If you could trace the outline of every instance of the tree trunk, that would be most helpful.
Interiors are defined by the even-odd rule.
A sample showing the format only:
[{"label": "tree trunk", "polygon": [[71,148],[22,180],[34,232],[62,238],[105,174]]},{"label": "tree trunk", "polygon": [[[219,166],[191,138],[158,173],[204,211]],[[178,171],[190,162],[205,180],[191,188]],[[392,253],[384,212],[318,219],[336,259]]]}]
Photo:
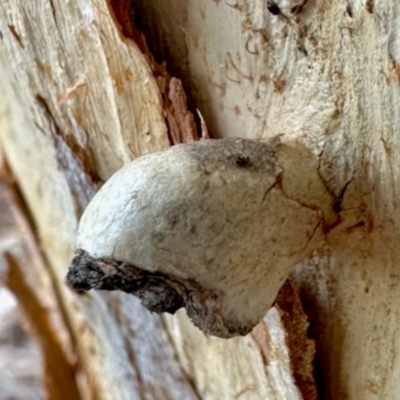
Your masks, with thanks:
[{"label": "tree trunk", "polygon": [[[0,6],[0,148],[2,172],[0,231],[6,282],[17,296],[43,348],[48,398],[123,399],[233,399],[317,399],[314,376],[320,399],[390,399],[398,397],[399,350],[396,343],[399,314],[399,222],[396,216],[399,179],[396,158],[400,90],[400,53],[399,36],[400,6],[397,2],[285,0],[244,2],[177,0],[163,2],[151,0],[66,2],[55,0],[29,2],[5,0]],[[78,296],[65,286],[65,275],[73,254],[79,218],[93,195],[113,173],[138,156],[166,148],[171,144],[192,141],[208,134],[215,138],[238,137],[263,140],[277,135],[294,150],[283,167],[282,182],[295,182],[293,191],[284,193],[289,200],[320,213],[317,239],[310,244],[309,257],[298,264],[277,298],[277,303],[249,335],[228,340],[207,336],[193,326],[182,309],[175,315],[153,316],[134,297],[121,293],[92,292]],[[295,153],[305,146],[311,156],[309,175],[317,176],[325,189],[300,188],[306,180]]]}]

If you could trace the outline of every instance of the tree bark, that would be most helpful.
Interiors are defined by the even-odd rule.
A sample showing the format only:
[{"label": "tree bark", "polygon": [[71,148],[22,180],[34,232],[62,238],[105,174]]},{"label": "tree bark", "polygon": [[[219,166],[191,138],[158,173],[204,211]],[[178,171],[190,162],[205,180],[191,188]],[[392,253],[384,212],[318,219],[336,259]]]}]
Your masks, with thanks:
[{"label": "tree bark", "polygon": [[[49,299],[62,323],[58,328],[65,344],[53,337],[54,351],[62,361],[62,369],[73,381],[82,398],[111,399],[205,398],[210,399],[317,399],[312,374],[316,377],[320,399],[396,399],[399,363],[397,340],[399,307],[398,258],[399,226],[397,204],[399,181],[396,158],[399,105],[400,61],[399,31],[400,7],[397,2],[285,0],[228,3],[224,1],[112,1],[96,0],[68,3],[57,0],[37,2],[3,1],[0,8],[0,149],[26,205],[21,208],[15,188],[6,183],[3,190],[12,193],[6,209],[20,215],[12,226],[25,228],[18,235],[28,241],[36,260],[24,274],[16,275],[24,259],[14,242],[1,246],[10,275],[22,291],[14,290],[22,301],[28,291],[38,306]],[[237,137],[264,139],[278,135],[294,148],[305,146],[311,154],[313,169],[334,201],[330,209],[308,188],[286,194],[290,200],[309,206],[309,197],[318,198],[312,207],[321,211],[320,240],[308,259],[299,264],[261,324],[245,337],[224,340],[206,336],[190,324],[183,310],[174,316],[156,316],[143,309],[135,298],[126,294],[94,292],[76,296],[63,282],[74,250],[79,217],[96,191],[114,172],[139,155],[167,148],[170,144],[196,140],[201,133],[196,124],[216,138]],[[50,322],[39,322],[30,308],[24,307],[39,338],[54,331]],[[303,180],[295,162],[285,164],[284,179]],[[33,290],[21,285],[33,276],[53,283]],[[58,398],[48,386],[49,397]]]}]

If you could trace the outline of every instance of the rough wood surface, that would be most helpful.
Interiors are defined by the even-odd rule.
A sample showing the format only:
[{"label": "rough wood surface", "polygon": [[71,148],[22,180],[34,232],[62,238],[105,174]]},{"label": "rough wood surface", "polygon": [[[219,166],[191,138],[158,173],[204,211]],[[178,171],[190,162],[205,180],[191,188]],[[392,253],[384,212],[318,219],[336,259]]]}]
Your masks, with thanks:
[{"label": "rough wood surface", "polygon": [[36,400],[44,397],[45,390],[42,383],[43,373],[42,365],[43,359],[38,343],[34,339],[29,330],[21,312],[19,312],[16,299],[5,287],[0,286],[0,383],[0,398],[5,400],[16,399]]},{"label": "rough wood surface", "polygon": [[[311,321],[310,331],[317,342],[316,369],[321,396],[330,399],[392,399],[398,396],[400,362],[397,341],[400,309],[399,260],[399,176],[398,163],[400,107],[400,4],[396,1],[328,0],[304,2],[285,0],[247,2],[171,0],[165,8],[156,0],[135,1],[132,15],[144,33],[157,61],[167,61],[167,70],[182,80],[191,110],[198,109],[213,137],[264,138],[283,133],[282,142],[303,143],[315,157],[315,171],[335,200],[332,210],[321,210],[325,215],[324,240],[311,257],[296,267],[293,277]],[[77,335],[78,354],[95,396],[101,399],[128,398],[299,398],[290,375],[280,323],[274,308],[267,318],[268,333],[282,351],[266,353],[257,330],[245,338],[223,341],[200,334],[183,315],[166,319],[152,316],[127,295],[95,293],[77,298],[61,285],[73,251],[78,220],[83,209],[103,181],[124,164],[138,155],[167,147],[171,142],[195,140],[194,125],[184,105],[180,89],[149,56],[140,36],[120,17],[124,13],[110,0],[111,7],[102,0],[69,2],[49,1],[23,3],[6,1],[0,4],[0,143],[27,203],[43,251],[49,263],[73,332]],[[305,192],[289,194],[293,201],[300,201]],[[290,166],[294,178],[302,181],[295,165]]]},{"label": "rough wood surface", "polygon": [[[184,106],[184,98],[179,84],[172,79],[145,54],[139,37],[134,41],[123,36],[115,21],[118,12],[102,0],[68,2],[47,0],[40,3],[3,1],[0,6],[0,144],[26,203],[26,212],[31,219],[40,251],[51,272],[49,276],[72,337],[81,372],[87,385],[80,387],[82,399],[233,399],[300,399],[301,395],[293,379],[283,325],[277,310],[272,308],[256,334],[227,341],[206,336],[193,327],[184,313],[172,318],[160,318],[149,313],[131,296],[121,293],[104,294],[99,291],[77,297],[64,286],[65,275],[74,250],[77,226],[80,215],[99,186],[124,164],[141,154],[165,148],[172,142],[195,140],[194,123]],[[19,265],[13,258],[7,258],[15,274]],[[49,289],[43,289],[42,295],[47,297]]]},{"label": "rough wood surface", "polygon": [[[49,399],[62,399],[79,398],[80,393],[77,377],[80,371],[74,347],[73,339],[55,288],[51,272],[46,267],[38,249],[27,218],[24,214],[21,202],[16,192],[16,188],[6,184],[0,180],[0,278],[18,300],[19,307],[23,310],[40,347],[42,351],[43,367],[37,366],[37,371],[31,371],[31,374],[37,374],[43,368],[43,380],[46,394]],[[29,347],[26,348],[28,359],[29,357]]]},{"label": "rough wood surface", "polygon": [[171,69],[180,77],[203,115],[212,134],[218,136],[264,137],[283,132],[283,140],[295,139],[306,144],[318,161],[318,172],[336,200],[335,210],[339,220],[333,225],[326,225],[325,241],[312,258],[296,269],[295,278],[302,289],[301,293],[308,313],[312,318],[312,332],[317,342],[316,372],[319,378],[321,394],[330,399],[390,399],[398,397],[399,379],[398,317],[400,312],[399,259],[399,171],[398,167],[400,96],[400,4],[396,1],[298,1],[286,0],[264,1],[171,1],[167,10],[161,10],[157,1],[136,1],[143,29],[154,52],[161,59],[166,59]]}]

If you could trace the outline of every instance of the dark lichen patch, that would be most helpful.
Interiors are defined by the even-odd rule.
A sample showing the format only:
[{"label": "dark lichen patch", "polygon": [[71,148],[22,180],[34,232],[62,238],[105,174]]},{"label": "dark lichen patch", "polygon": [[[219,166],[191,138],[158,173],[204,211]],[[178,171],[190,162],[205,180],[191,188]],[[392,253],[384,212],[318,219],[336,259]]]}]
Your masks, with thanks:
[{"label": "dark lichen patch", "polygon": [[233,156],[234,162],[235,164],[240,167],[245,167],[249,165],[250,163],[250,158],[242,155],[235,155]]},{"label": "dark lichen patch", "polygon": [[270,13],[275,16],[279,15],[281,12],[281,11],[277,4],[273,1],[272,0],[268,0],[267,4],[267,8]]}]

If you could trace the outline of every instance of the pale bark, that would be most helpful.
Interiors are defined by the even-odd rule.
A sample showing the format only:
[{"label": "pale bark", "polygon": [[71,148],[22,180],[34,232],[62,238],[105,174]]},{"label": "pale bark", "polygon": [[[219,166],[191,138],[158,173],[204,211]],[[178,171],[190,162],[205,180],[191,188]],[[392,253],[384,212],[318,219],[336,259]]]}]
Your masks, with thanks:
[{"label": "pale bark", "polygon": [[[392,399],[398,397],[400,364],[397,337],[400,310],[398,189],[400,185],[397,156],[399,144],[400,98],[400,4],[395,1],[309,1],[302,7],[293,0],[263,1],[229,3],[222,1],[135,1],[136,17],[159,61],[167,60],[167,69],[182,79],[191,107],[200,111],[213,137],[265,138],[283,133],[282,141],[304,143],[315,158],[316,171],[336,201],[332,215],[325,213],[324,239],[309,259],[297,266],[293,274],[311,322],[311,332],[317,344],[316,366],[321,395],[333,399]],[[0,29],[2,36],[0,51],[0,142],[37,228],[38,239],[54,277],[89,385],[97,398],[198,398],[221,399],[242,398],[299,398],[290,370],[282,325],[274,308],[251,336],[227,340],[206,337],[189,323],[183,312],[160,319],[143,310],[135,299],[126,295],[95,293],[79,298],[65,289],[63,282],[74,247],[79,215],[100,184],[121,166],[141,154],[167,147],[170,141],[193,140],[193,125],[177,86],[147,55],[141,39],[120,17],[121,31],[115,25],[119,12],[113,16],[105,1],[94,0],[66,3],[61,1],[25,2],[4,1],[0,6]],[[299,177],[295,164],[284,172]],[[290,194],[299,203],[307,192]],[[127,39],[122,32],[136,39]]]},{"label": "pale bark", "polygon": [[[41,285],[37,300],[54,300],[61,319],[60,335],[73,349],[69,352],[60,344],[55,343],[63,358],[67,372],[75,371],[82,398],[111,399],[193,399],[197,398],[214,399],[300,399],[301,395],[292,375],[292,370],[285,332],[278,310],[273,307],[253,333],[245,337],[226,340],[206,336],[191,325],[183,310],[175,316],[156,316],[143,309],[135,298],[126,294],[93,292],[79,296],[67,289],[63,281],[74,249],[77,226],[81,213],[101,183],[120,167],[141,154],[165,148],[172,142],[190,141],[196,137],[193,119],[184,106],[186,101],[179,81],[170,78],[163,69],[152,61],[139,36],[133,40],[125,37],[117,27],[116,16],[103,0],[68,2],[52,0],[39,2],[5,1],[0,6],[0,30],[2,38],[0,50],[0,144],[27,205],[26,213],[31,217],[35,234],[34,240],[28,222],[21,220],[23,212],[16,211],[25,230],[31,253],[35,255],[36,262],[31,261],[23,275],[15,275],[28,261],[14,254],[16,244],[6,244],[8,273],[23,284],[33,276],[54,285]],[[297,305],[303,340],[309,368],[313,352],[312,342],[307,343],[305,331],[307,327],[301,307]],[[30,309],[32,325],[40,325]],[[311,378],[309,399],[315,397]],[[7,210],[19,210],[11,200]]]},{"label": "pale bark", "polygon": [[311,258],[296,269],[295,277],[302,288],[303,297],[312,321],[312,331],[317,343],[317,373],[320,379],[321,391],[327,398],[390,399],[398,397],[399,386],[399,347],[397,341],[399,306],[399,240],[398,199],[399,175],[397,164],[399,105],[399,70],[400,54],[399,37],[400,7],[397,1],[308,1],[302,10],[291,10],[302,1],[223,2],[171,1],[167,10],[160,11],[157,1],[139,2],[146,17],[144,25],[147,38],[154,37],[154,49],[185,77],[185,85],[193,94],[213,136],[267,137],[283,132],[285,140],[295,139],[306,144],[318,161],[318,171],[327,187],[337,199],[335,210],[338,218],[335,224],[325,226],[325,241]]}]

